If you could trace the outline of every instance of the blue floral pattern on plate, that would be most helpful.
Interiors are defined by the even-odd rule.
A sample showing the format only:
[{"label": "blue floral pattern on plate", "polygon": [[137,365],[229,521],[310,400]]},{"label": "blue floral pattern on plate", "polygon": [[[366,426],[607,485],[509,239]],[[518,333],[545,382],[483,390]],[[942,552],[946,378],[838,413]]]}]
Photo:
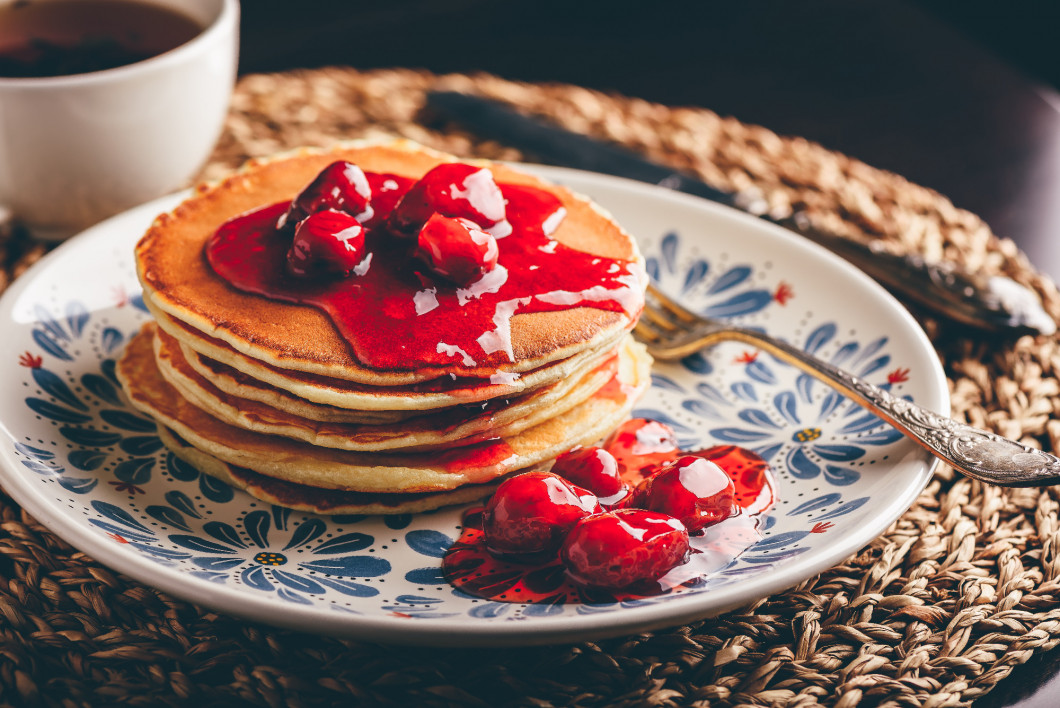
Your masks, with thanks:
[{"label": "blue floral pattern on plate", "polygon": [[[759,520],[760,539],[719,572],[670,594],[622,603],[556,606],[516,605],[477,600],[447,586],[439,573],[441,556],[459,534],[460,509],[403,517],[319,517],[268,506],[203,475],[164,449],[151,421],[124,403],[113,370],[122,346],[147,317],[131,266],[131,243],[152,212],[146,207],[111,226],[71,244],[25,280],[19,294],[5,297],[12,336],[0,356],[7,356],[9,404],[0,413],[5,430],[5,482],[17,499],[70,540],[142,579],[207,604],[266,621],[352,635],[387,637],[419,622],[419,636],[464,632],[476,642],[509,643],[526,634],[565,635],[548,624],[556,619],[586,634],[617,633],[641,616],[653,623],[710,612],[714,602],[746,601],[743,587],[770,587],[768,578],[798,571],[788,585],[809,574],[797,565],[806,556],[827,556],[831,541],[862,527],[887,488],[869,470],[910,454],[909,443],[858,407],[784,363],[740,345],[725,344],[672,365],[656,365],[652,388],[635,413],[673,425],[683,446],[690,449],[725,442],[752,448],[775,465],[779,502]],[[682,228],[658,228],[659,217],[643,213],[660,197],[607,179],[559,174],[585,192],[591,192],[617,213],[621,205],[655,226],[642,234],[647,270],[660,286],[699,312],[775,331],[822,357],[903,395],[906,382],[940,375],[918,370],[894,351],[919,353],[907,333],[858,335],[851,313],[823,317],[796,311],[802,293],[819,289],[815,281],[745,248],[702,250],[702,239],[687,236]],[[76,289],[69,284],[86,252],[109,247],[115,261],[96,267],[109,281]],[[727,222],[731,217],[691,205],[688,219]],[[922,461],[905,479],[922,486],[931,466]],[[528,629],[501,636],[489,628],[499,624]],[[783,325],[794,316],[800,325],[786,332]],[[771,247],[784,241],[768,233]]]}]

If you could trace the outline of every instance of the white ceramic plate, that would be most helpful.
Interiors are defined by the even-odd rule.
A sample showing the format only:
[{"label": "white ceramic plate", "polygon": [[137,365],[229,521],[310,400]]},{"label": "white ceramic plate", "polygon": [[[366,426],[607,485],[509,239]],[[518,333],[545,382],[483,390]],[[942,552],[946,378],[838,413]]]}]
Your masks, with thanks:
[{"label": "white ceramic plate", "polygon": [[[145,317],[132,259],[133,245],[156,214],[177,204],[179,195],[154,201],[102,223],[65,244],[23,276],[0,300],[0,482],[16,501],[66,541],[121,572],[187,600],[249,619],[308,631],[391,642],[449,645],[518,645],[581,640],[675,625],[722,612],[795,584],[835,564],[877,536],[912,503],[931,475],[934,460],[915,445],[786,364],[737,344],[726,344],[675,365],[655,365],[653,387],[636,412],[674,425],[685,450],[730,441],[758,451],[775,465],[779,502],[761,519],[758,542],[695,588],[633,602],[604,604],[520,605],[478,600],[456,592],[439,578],[440,557],[459,533],[460,510],[398,517],[318,517],[269,507],[187,468],[162,449],[151,422],[122,402],[113,375],[114,359]],[[640,239],[650,272],[662,288],[696,310],[758,326],[937,412],[949,410],[945,378],[929,341],[904,309],[883,290],[844,262],[783,230],[723,207],[639,183],[572,171],[541,168],[540,172],[594,198]]]}]

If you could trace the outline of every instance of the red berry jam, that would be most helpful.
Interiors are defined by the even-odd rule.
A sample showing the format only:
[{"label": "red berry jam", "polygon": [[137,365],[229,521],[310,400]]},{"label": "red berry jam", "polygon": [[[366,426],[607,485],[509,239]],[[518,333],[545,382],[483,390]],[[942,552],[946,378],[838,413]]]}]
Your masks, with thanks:
[{"label": "red berry jam", "polygon": [[620,589],[661,578],[673,568],[686,562],[690,554],[689,533],[681,522],[666,514],[639,509],[623,509],[590,516],[578,523],[565,539],[560,549],[560,558],[571,578],[584,586]]},{"label": "red berry jam", "polygon": [[364,229],[354,216],[342,211],[329,209],[313,213],[298,223],[286,259],[288,272],[297,277],[308,277],[326,274],[338,274],[345,276],[355,273],[361,275],[370,266],[370,259],[366,258],[364,243]]},{"label": "red berry jam", "polygon": [[372,193],[366,175],[357,165],[344,161],[336,161],[327,167],[291,202],[289,207],[277,221],[276,228],[283,229],[294,226],[310,215],[327,209],[346,212],[363,223],[373,217],[373,209],[370,203]]},{"label": "red berry jam", "polygon": [[465,218],[499,238],[503,238],[512,232],[512,227],[506,217],[505,197],[488,169],[460,163],[446,163],[437,166],[428,172],[408,190],[390,214],[388,222],[392,232],[413,237],[435,212],[445,216]]},{"label": "red berry jam", "polygon": [[681,521],[690,533],[696,533],[731,516],[738,507],[734,508],[735,487],[733,481],[717,464],[697,456],[684,456],[662,466],[638,486],[631,502],[631,506],[667,514]]},{"label": "red berry jam", "polygon": [[555,553],[570,530],[582,519],[601,510],[596,498],[592,493],[578,487],[555,475],[543,472],[528,472],[512,477],[501,484],[488,503],[482,517],[482,528],[488,550],[500,556],[538,556]]},{"label": "red berry jam", "polygon": [[478,280],[496,267],[499,253],[496,238],[481,229],[473,222],[460,217],[452,218],[436,213],[429,218],[419,232],[417,255],[431,271],[457,284],[466,286]]},{"label": "red berry jam", "polygon": [[[673,460],[682,459],[679,465],[662,464],[679,470],[696,464],[686,460],[698,460],[709,468],[709,483],[721,485],[719,469],[733,486],[728,517],[714,523],[703,525],[698,533],[687,536],[690,552],[685,563],[676,562],[664,570],[667,562],[652,557],[650,549],[637,549],[630,558],[649,557],[643,568],[612,574],[606,563],[576,562],[568,552],[560,550],[562,557],[539,557],[529,564],[514,556],[498,557],[487,550],[483,537],[481,508],[466,513],[462,535],[445,556],[442,569],[450,583],[465,593],[495,601],[526,603],[615,602],[664,593],[699,584],[710,575],[726,568],[735,558],[760,539],[757,516],[771,507],[774,499],[773,480],[766,463],[754,453],[734,446],[717,446],[693,453],[680,453],[670,430],[664,424],[637,418],[623,426],[617,439],[635,438],[637,430],[648,430],[641,460],[628,455],[630,446],[625,445],[627,466],[620,474],[622,484],[631,485],[643,482],[642,470],[659,468],[658,456],[664,453]],[[591,448],[580,448],[557,459],[555,471],[592,487],[598,479]],[[690,483],[692,490],[716,501],[716,507],[696,508],[689,518],[692,525],[703,521],[699,514],[720,515],[725,505],[709,487],[702,488]],[[688,532],[683,522],[668,513],[639,510],[643,513],[661,515]],[[636,499],[626,499],[620,511],[635,510]],[[589,516],[564,537],[565,543],[580,525],[596,516]],[[588,549],[589,540],[576,546]],[[601,538],[611,538],[601,530]],[[600,567],[599,572],[584,569]],[[578,460],[586,463],[579,470]],[[573,571],[565,563],[574,565]]]},{"label": "red berry jam", "polygon": [[771,506],[774,500],[772,483],[768,463],[754,452],[734,445],[717,445],[690,454],[716,463],[734,482],[735,493],[734,500],[737,506],[743,508],[746,513],[755,514]]},{"label": "red berry jam", "polygon": [[615,458],[622,473],[635,473],[640,477],[646,477],[659,465],[676,459],[681,453],[674,432],[666,425],[657,421],[636,418],[623,423],[607,440],[603,445]]},{"label": "red berry jam", "polygon": [[[510,319],[516,314],[566,310],[579,306],[637,316],[643,304],[643,272],[638,263],[598,256],[565,246],[549,237],[565,213],[561,201],[550,192],[527,186],[493,183],[490,171],[464,165],[443,165],[442,177],[421,180],[414,196],[412,180],[391,174],[365,173],[370,199],[367,210],[354,216],[365,227],[364,248],[371,267],[348,278],[303,278],[288,272],[287,255],[292,244],[288,229],[277,231],[277,220],[287,223],[317,205],[351,213],[348,198],[337,202],[327,180],[312,182],[294,204],[279,203],[237,217],[224,224],[207,242],[204,254],[213,270],[233,288],[279,301],[316,307],[329,317],[357,360],[369,367],[392,370],[497,368],[514,361]],[[416,243],[411,239],[434,213],[469,219],[496,239],[497,251],[495,266],[469,285],[458,285],[414,256]],[[416,212],[415,218],[390,219],[406,196],[412,200],[400,210]],[[416,225],[407,238],[397,235],[387,224]],[[441,195],[449,194],[454,207],[439,207]],[[480,262],[485,266],[493,262],[488,244]],[[410,206],[425,199],[430,213]]]},{"label": "red berry jam", "polygon": [[617,462],[612,454],[603,448],[595,447],[578,447],[559,456],[551,469],[551,473],[559,475],[576,485],[590,491],[598,497],[603,508],[610,509],[619,506],[629,495],[632,490],[619,474]]}]

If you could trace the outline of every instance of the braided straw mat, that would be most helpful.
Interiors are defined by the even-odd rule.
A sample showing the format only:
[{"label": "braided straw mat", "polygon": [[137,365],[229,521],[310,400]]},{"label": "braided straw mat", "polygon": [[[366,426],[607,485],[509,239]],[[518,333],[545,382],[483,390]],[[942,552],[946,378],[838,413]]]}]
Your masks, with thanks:
[{"label": "braided straw mat", "polygon": [[[0,493],[0,704],[91,705],[468,705],[597,706],[818,705],[957,706],[981,697],[1025,660],[1060,643],[1058,490],[1002,490],[968,480],[942,467],[913,507],[882,536],[842,564],[787,591],[721,617],[667,631],[572,646],[497,650],[443,650],[375,646],[259,626],[202,609],[125,579],[63,543]],[[489,76],[434,76],[423,72],[328,70],[244,77],[237,87],[224,136],[203,176],[209,180],[251,158],[302,145],[326,145],[339,139],[399,135],[460,155],[521,160],[521,154],[418,116],[425,88],[471,89],[549,116],[570,128],[616,141],[728,189],[758,186],[775,205],[794,204],[807,210],[819,224],[851,236],[878,238],[897,251],[918,251],[930,259],[946,258],[989,273],[1001,272],[1039,291],[1053,317],[1060,316],[1060,298],[1053,283],[1035,272],[1011,242],[997,239],[982,221],[929,190],[798,138],[787,138],[699,109],[676,109],[574,87],[517,84]],[[1032,445],[1060,450],[1060,348],[1055,340],[1028,337],[1000,345],[921,317],[946,366],[956,416]],[[12,229],[0,237],[0,291],[45,251]]]}]

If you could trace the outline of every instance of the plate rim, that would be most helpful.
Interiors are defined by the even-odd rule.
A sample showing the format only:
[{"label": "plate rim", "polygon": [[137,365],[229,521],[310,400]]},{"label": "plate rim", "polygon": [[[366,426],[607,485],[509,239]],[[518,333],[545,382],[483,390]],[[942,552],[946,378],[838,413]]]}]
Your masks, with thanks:
[{"label": "plate rim", "polygon": [[[282,613],[276,614],[276,600],[241,590],[237,585],[219,585],[149,561],[140,554],[108,544],[103,534],[86,534],[78,523],[51,505],[22,472],[12,450],[0,445],[0,484],[19,505],[65,542],[132,579],[192,603],[205,605],[237,618],[302,631],[346,638],[426,646],[501,646],[559,644],[632,634],[709,618],[786,589],[839,563],[879,536],[910,507],[933,476],[938,460],[930,457],[917,480],[883,506],[863,528],[864,532],[840,538],[826,550],[801,556],[786,564],[783,572],[757,582],[754,599],[748,599],[739,582],[675,602],[665,602],[598,615],[536,617],[530,621],[494,622],[470,625],[458,617],[403,619],[327,612],[318,606],[305,607],[284,602]],[[847,272],[898,315],[917,346],[930,353],[931,377],[936,401],[917,401],[922,405],[948,415],[950,397],[944,370],[926,334],[901,303],[871,278],[838,256],[782,228],[732,208],[642,182],[579,170],[521,163],[521,167],[579,191],[597,184],[620,191],[646,193],[649,197],[701,209],[747,227],[766,231],[811,256]],[[186,190],[154,199],[101,222],[70,239],[37,262],[0,297],[0,322],[9,319],[22,292],[54,263],[82,245],[107,238],[123,222],[171,210],[193,190]],[[17,440],[0,416],[0,428],[11,440]]]}]

